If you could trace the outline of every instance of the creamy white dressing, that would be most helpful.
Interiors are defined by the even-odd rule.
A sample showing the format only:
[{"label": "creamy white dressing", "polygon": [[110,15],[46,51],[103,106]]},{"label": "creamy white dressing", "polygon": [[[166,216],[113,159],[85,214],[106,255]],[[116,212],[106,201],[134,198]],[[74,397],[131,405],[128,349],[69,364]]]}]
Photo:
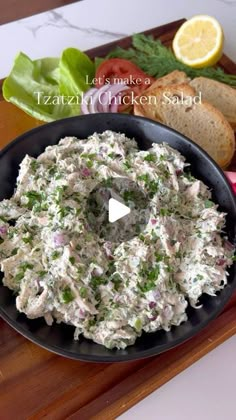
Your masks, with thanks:
[{"label": "creamy white dressing", "polygon": [[[68,137],[61,140],[57,146],[50,146],[36,159],[26,156],[21,164],[15,193],[11,199],[0,202],[0,255],[1,269],[4,274],[3,283],[17,294],[16,303],[17,309],[31,318],[43,317],[50,326],[54,320],[75,326],[75,340],[81,335],[109,348],[123,348],[134,343],[143,331],[152,332],[161,329],[169,331],[172,325],[178,325],[187,319],[186,309],[189,304],[195,307],[202,293],[213,295],[227,284],[227,266],[232,264],[232,247],[221,234],[225,221],[225,215],[217,210],[217,206],[211,200],[211,193],[205,185],[187,172],[184,157],[166,144],[155,144],[147,151],[139,151],[135,141],[127,138],[123,134],[107,131],[102,134],[95,134],[84,140]],[[149,221],[144,231],[132,239],[118,244],[100,238],[88,229],[86,214],[86,198],[98,183],[111,177],[125,177],[136,182],[149,196],[151,212]]]}]

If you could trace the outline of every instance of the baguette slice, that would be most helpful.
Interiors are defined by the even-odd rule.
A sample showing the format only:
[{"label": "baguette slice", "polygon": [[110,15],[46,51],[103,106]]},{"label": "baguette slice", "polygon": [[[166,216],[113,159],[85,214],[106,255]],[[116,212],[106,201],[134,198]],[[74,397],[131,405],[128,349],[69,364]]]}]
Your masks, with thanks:
[{"label": "baguette slice", "polygon": [[220,110],[225,117],[232,126],[235,131],[236,129],[236,89],[233,88],[225,84],[208,78],[203,77],[199,77],[194,79],[190,82],[190,86],[194,88],[197,93],[201,92],[202,98]]},{"label": "baguette slice", "polygon": [[147,92],[147,103],[134,104],[134,114],[152,119],[162,123],[178,131],[188,137],[200,146],[224,169],[229,164],[234,154],[235,148],[235,142],[234,133],[230,125],[221,112],[207,102],[203,101],[197,104],[191,103],[196,95],[195,90],[187,84],[173,85],[160,87]]},{"label": "baguette slice", "polygon": [[186,73],[181,71],[176,70],[162,77],[157,79],[146,91],[146,92],[151,91],[156,88],[171,85],[175,85],[179,84],[188,83],[191,79],[187,77]]}]

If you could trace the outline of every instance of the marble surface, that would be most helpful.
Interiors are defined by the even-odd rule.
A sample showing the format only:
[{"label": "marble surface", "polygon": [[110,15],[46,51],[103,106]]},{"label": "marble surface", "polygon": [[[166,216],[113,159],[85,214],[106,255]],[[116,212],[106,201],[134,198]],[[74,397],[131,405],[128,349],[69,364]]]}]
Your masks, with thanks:
[{"label": "marble surface", "polygon": [[183,17],[190,17],[195,14],[209,14],[215,16],[222,24],[225,34],[225,52],[236,61],[235,41],[236,37],[236,0],[137,0],[119,0],[117,8],[117,0],[85,0],[70,5],[0,26],[0,38],[1,42],[0,55],[0,78],[6,76],[11,69],[14,58],[19,51],[23,51],[32,58],[39,58],[45,56],[59,56],[62,50],[67,47],[75,47],[85,50],[118,39],[135,32],[139,32]]},{"label": "marble surface", "polygon": [[[84,50],[116,40],[130,34],[142,31],[184,17],[188,18],[196,14],[209,14],[215,16],[222,24],[225,34],[225,51],[232,59],[236,60],[236,50],[235,46],[236,32],[236,0],[118,0],[86,0],[4,25],[0,26],[0,78],[5,77],[10,71],[14,58],[19,51],[23,51],[32,58],[38,58],[46,56],[59,56],[64,48],[72,46]],[[235,404],[234,400],[236,371],[236,336],[225,343],[166,384],[120,417],[123,420],[137,420],[147,418],[151,420],[198,420],[199,416],[204,420],[230,420],[235,418]]]}]

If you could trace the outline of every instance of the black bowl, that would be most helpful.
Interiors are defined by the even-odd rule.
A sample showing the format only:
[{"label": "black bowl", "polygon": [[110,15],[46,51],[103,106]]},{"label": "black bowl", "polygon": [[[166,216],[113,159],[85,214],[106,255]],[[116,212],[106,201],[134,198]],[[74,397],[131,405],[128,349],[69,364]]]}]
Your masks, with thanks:
[{"label": "black bowl", "polygon": [[[159,143],[166,142],[183,154],[191,165],[191,171],[193,175],[200,179],[212,189],[214,201],[219,204],[219,209],[227,213],[226,233],[233,243],[235,236],[236,204],[230,187],[222,171],[202,149],[179,133],[164,126],[147,119],[121,114],[94,114],[57,121],[34,129],[22,135],[0,152],[0,200],[10,197],[14,190],[19,164],[26,154],[36,157],[43,152],[46,146],[56,144],[63,136],[75,136],[79,138],[86,138],[95,132],[102,132],[108,129],[124,133],[129,137],[134,137],[137,141],[140,149],[148,149],[153,142]],[[3,319],[20,333],[34,342],[47,349],[67,357],[81,360],[101,362],[109,362],[133,360],[155,355],[167,350],[181,343],[190,338],[205,327],[209,322],[219,314],[230,298],[236,286],[235,266],[230,268],[227,286],[215,297],[203,295],[201,299],[203,306],[199,309],[188,308],[188,320],[179,326],[174,328],[169,332],[160,331],[149,334],[143,334],[134,345],[128,347],[124,350],[109,350],[104,347],[84,338],[78,342],[73,340],[74,328],[63,324],[55,324],[51,327],[47,326],[44,319],[30,320],[24,315],[18,312],[15,305],[15,298],[9,289],[0,284],[0,313]]]}]

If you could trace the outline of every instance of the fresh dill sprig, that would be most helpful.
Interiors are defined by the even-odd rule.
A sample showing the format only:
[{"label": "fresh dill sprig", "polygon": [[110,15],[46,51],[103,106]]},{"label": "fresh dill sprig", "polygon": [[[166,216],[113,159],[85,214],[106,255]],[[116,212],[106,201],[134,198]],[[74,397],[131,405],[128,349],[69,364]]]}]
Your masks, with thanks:
[{"label": "fresh dill sprig", "polygon": [[202,76],[216,80],[227,84],[236,87],[236,75],[227,74],[219,67],[207,67],[200,69],[191,68],[177,60],[171,49],[164,46],[160,40],[156,40],[151,36],[146,36],[142,34],[135,34],[132,38],[132,47],[126,50],[118,47],[108,54],[107,58],[121,58],[129,60],[134,63],[149,75],[158,78],[163,76],[175,70],[184,71],[188,77],[193,78]]}]

